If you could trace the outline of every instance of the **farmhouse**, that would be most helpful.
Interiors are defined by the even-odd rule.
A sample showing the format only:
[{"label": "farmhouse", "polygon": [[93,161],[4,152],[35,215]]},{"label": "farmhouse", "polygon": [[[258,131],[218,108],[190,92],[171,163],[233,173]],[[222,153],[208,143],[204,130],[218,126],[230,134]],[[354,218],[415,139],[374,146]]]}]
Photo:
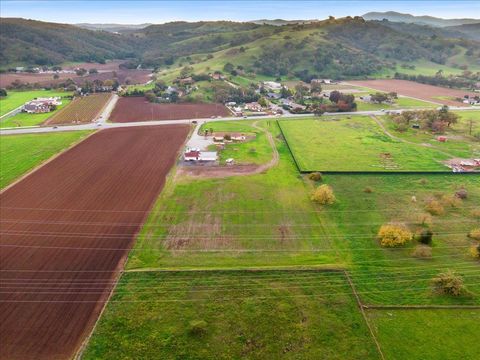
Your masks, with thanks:
[{"label": "farmhouse", "polygon": [[184,154],[184,160],[189,162],[193,161],[194,162],[208,162],[215,161],[218,159],[217,152],[211,152],[201,151],[197,149],[187,149],[185,153]]},{"label": "farmhouse", "polygon": [[186,77],[188,78],[183,78],[175,80],[174,82],[179,83],[181,85],[189,85],[194,83],[194,81],[192,77]]},{"label": "farmhouse", "polygon": [[214,80],[224,80],[225,78],[225,76],[219,73],[212,73],[214,74],[209,74],[210,77]]},{"label": "farmhouse", "polygon": [[226,140],[230,137],[230,141],[243,141],[247,140],[245,135],[241,133],[237,133],[233,132],[234,133],[222,132],[215,132],[213,136],[213,140],[217,142]]},{"label": "farmhouse", "polygon": [[264,81],[263,84],[264,87],[269,90],[281,90],[282,86],[280,83],[271,81]]},{"label": "farmhouse", "polygon": [[330,79],[313,79],[312,78],[311,83],[324,84],[333,84],[333,81]]},{"label": "farmhouse", "polygon": [[257,102],[252,102],[250,103],[246,103],[245,105],[245,109],[251,111],[255,112],[259,112],[263,111],[263,109],[261,105]]},{"label": "farmhouse", "polygon": [[267,97],[271,99],[275,99],[277,100],[281,98],[281,94],[272,92],[268,92],[270,93],[267,93]]},{"label": "farmhouse", "polygon": [[34,100],[28,102],[23,105],[22,111],[35,114],[36,113],[43,113],[50,112],[52,109],[54,107],[62,104],[58,97],[54,97],[50,98],[38,98]]}]

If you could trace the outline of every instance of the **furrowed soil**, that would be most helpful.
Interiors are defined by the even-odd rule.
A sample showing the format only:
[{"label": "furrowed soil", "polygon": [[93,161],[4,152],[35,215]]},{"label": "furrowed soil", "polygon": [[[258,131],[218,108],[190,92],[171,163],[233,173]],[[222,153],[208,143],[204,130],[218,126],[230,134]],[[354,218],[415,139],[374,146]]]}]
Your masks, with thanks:
[{"label": "furrowed soil", "polygon": [[110,117],[110,121],[115,122],[138,122],[143,121],[166,120],[191,119],[198,118],[207,118],[213,116],[219,116],[224,117],[230,114],[228,110],[224,105],[220,104],[194,103],[196,104],[165,104],[151,103],[142,97],[122,97],[119,100]]},{"label": "furrowed soil", "polygon": [[349,81],[352,85],[367,87],[378,90],[388,92],[397,92],[398,94],[413,97],[419,99],[433,102],[450,106],[466,106],[460,102],[454,100],[457,98],[462,98],[466,95],[476,95],[472,92],[435,86],[413,82],[411,81],[390,79],[392,80],[376,80],[354,81]]},{"label": "furrowed soil", "polygon": [[100,93],[92,95],[76,98],[66,107],[59,111],[51,117],[44,123],[45,125],[64,124],[71,124],[88,123],[94,121],[110,100],[113,95],[110,93]]},{"label": "furrowed soil", "polygon": [[173,164],[189,130],[188,126],[163,126],[104,130],[88,138],[1,194],[0,276],[2,289],[0,296],[0,359],[67,359],[72,357],[92,328],[110,292],[137,233],[164,184],[166,175]]}]

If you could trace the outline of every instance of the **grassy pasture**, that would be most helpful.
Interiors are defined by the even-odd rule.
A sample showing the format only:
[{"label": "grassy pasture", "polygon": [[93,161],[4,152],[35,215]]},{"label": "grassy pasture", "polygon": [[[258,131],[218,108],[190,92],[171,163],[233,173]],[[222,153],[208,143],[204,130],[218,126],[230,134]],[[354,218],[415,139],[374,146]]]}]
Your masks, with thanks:
[{"label": "grassy pasture", "polygon": [[327,117],[319,119],[306,119],[279,121],[281,127],[298,164],[302,171],[367,171],[371,172],[386,171],[446,171],[449,169],[441,162],[447,160],[449,156],[435,149],[419,145],[406,143],[388,136],[373,119],[365,116],[354,116],[349,119],[340,115],[338,118]]},{"label": "grassy pasture", "polygon": [[[344,260],[350,269],[354,282],[364,304],[445,304],[480,303],[480,264],[469,256],[469,248],[475,243],[466,236],[472,229],[480,227],[480,219],[474,217],[472,213],[474,209],[480,209],[480,178],[476,175],[384,175],[325,175],[325,182],[331,185],[337,198],[337,203],[323,210],[323,222],[336,224],[337,233],[343,234],[342,241],[338,243],[345,255]],[[382,248],[376,238],[380,225],[391,222],[402,224],[410,229],[414,234],[428,227],[433,231],[432,258],[419,258],[412,256],[418,243],[417,239],[401,247],[395,248]],[[456,298],[435,295],[432,290],[431,279],[447,269],[455,270],[464,277],[465,285],[472,295]],[[444,214],[427,216],[426,205],[432,198],[442,203]],[[468,199],[452,202],[451,197],[461,188],[468,190]],[[421,219],[427,219],[424,225]],[[368,187],[371,192],[365,192]]]},{"label": "grassy pasture", "polygon": [[126,273],[122,278],[104,314],[84,355],[84,359],[113,358],[172,359],[241,359],[379,359],[375,347],[348,285],[342,273],[299,271],[225,272],[216,271],[212,272],[140,272]]},{"label": "grassy pasture", "polygon": [[0,98],[0,117],[7,113],[17,108],[22,105],[26,102],[38,97],[47,97],[58,96],[60,97],[71,94],[66,92],[55,90],[34,90],[30,91],[8,91],[6,97]]},{"label": "grassy pasture", "polygon": [[[480,141],[475,139],[473,135],[480,132],[480,117],[476,117],[480,112],[469,111],[457,112],[460,116],[459,122],[446,129],[444,135],[449,139],[445,142],[440,142],[436,139],[439,136],[422,129],[417,129],[409,128],[405,131],[396,131],[394,122],[387,116],[379,118],[387,129],[395,136],[403,140],[414,143],[427,145],[433,149],[437,149],[451,155],[450,157],[473,158],[480,156]],[[472,130],[470,135],[470,120],[472,120]]]},{"label": "grassy pasture", "polygon": [[89,131],[78,131],[74,132],[65,132],[48,134],[6,135],[0,137],[0,188],[4,187],[22,175],[60,151],[79,141],[90,133]]},{"label": "grassy pasture", "polygon": [[480,310],[441,310],[415,310],[411,311],[399,310],[376,310],[368,311],[368,316],[373,324],[384,353],[387,359],[412,359],[419,358],[427,360],[450,359],[456,359],[473,360],[478,359],[478,325],[480,321]]},{"label": "grassy pasture", "polygon": [[[246,134],[244,136],[255,138],[239,143],[226,143],[225,149],[220,151],[220,162],[223,163],[226,159],[233,158],[236,163],[245,164],[261,164],[269,161],[272,156],[272,151],[265,134],[263,130],[253,127],[254,121],[227,121],[225,122],[214,122],[203,124],[200,130],[202,133],[203,131],[213,129],[214,132],[233,132]],[[212,145],[212,150],[216,149],[216,145]]]},{"label": "grassy pasture", "polygon": [[[166,185],[139,236],[135,248],[131,253],[127,265],[128,269],[157,267],[200,268],[238,267],[325,264],[335,264],[336,255],[332,244],[338,239],[334,225],[322,223],[316,208],[309,199],[310,188],[297,174],[290,154],[285,144],[277,138],[279,131],[276,122],[262,121],[261,125],[266,127],[274,136],[280,156],[280,163],[263,174],[215,179],[202,179],[172,176]],[[308,251],[316,248],[325,249],[318,253]],[[223,126],[213,122],[211,127]],[[246,143],[238,146],[251,146]]]}]

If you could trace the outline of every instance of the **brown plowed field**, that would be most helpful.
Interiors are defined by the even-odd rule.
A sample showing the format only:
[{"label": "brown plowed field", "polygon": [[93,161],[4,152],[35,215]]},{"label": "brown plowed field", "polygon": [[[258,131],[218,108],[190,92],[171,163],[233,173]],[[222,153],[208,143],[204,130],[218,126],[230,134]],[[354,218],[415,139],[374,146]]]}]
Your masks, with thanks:
[{"label": "brown plowed field", "polygon": [[230,113],[224,105],[220,104],[191,103],[185,104],[167,104],[151,103],[142,97],[121,97],[117,103],[110,117],[110,121],[115,122],[138,122],[143,121],[166,120],[191,119],[200,118],[208,118],[212,116],[229,116]]},{"label": "brown plowed field", "polygon": [[464,106],[466,105],[454,100],[444,99],[447,98],[462,98],[466,95],[476,95],[472,92],[446,88],[423,84],[411,81],[390,79],[392,80],[376,80],[354,81],[349,81],[351,84],[370,88],[386,92],[396,92],[401,95],[413,97],[423,100],[430,101],[451,106]]},{"label": "brown plowed field", "polygon": [[151,80],[151,71],[147,70],[125,69],[117,69],[113,71],[99,70],[100,72],[96,74],[92,74],[81,77],[73,73],[59,73],[59,79],[53,79],[53,74],[37,73],[10,73],[0,74],[0,87],[4,88],[10,86],[16,79],[23,83],[38,84],[41,86],[49,86],[53,84],[61,83],[70,78],[78,85],[82,85],[86,81],[93,81],[97,79],[103,81],[116,78],[120,84],[125,84],[128,77],[130,84],[142,84]]},{"label": "brown plowed field", "polygon": [[173,164],[189,130],[188,126],[166,126],[113,129],[100,131],[38,170],[0,195],[1,212],[0,243],[0,359],[70,359],[92,328],[121,268],[136,234],[163,186],[166,175]]}]

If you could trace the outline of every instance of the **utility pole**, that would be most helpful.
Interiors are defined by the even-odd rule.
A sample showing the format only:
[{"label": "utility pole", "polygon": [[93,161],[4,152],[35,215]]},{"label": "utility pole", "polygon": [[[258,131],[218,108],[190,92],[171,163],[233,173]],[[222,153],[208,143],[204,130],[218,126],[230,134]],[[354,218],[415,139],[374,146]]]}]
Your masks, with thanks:
[{"label": "utility pole", "polygon": [[472,118],[469,122],[469,135],[472,135],[473,122]]}]

